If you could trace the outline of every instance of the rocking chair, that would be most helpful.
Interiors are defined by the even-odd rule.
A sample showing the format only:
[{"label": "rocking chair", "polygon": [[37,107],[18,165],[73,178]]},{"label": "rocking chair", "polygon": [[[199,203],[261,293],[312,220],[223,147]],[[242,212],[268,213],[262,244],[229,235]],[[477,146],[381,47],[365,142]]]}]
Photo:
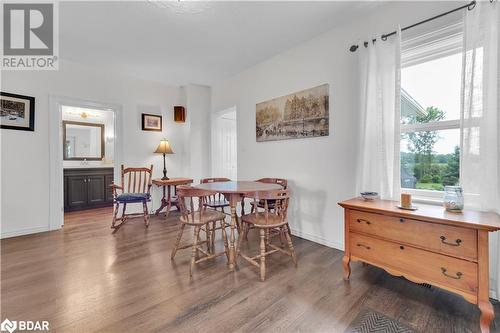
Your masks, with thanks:
[{"label": "rocking chair", "polygon": [[[121,186],[113,184],[111,186],[113,191],[114,207],[113,218],[111,228],[116,230],[124,224],[129,217],[143,215],[145,226],[149,227],[149,215],[147,203],[151,201],[151,197],[150,192],[152,184],[152,179],[153,165],[149,168],[126,168],[121,164]],[[127,205],[132,203],[142,203],[143,209],[143,213],[134,213],[126,214],[126,209]],[[123,205],[121,217],[117,217],[120,205]],[[119,224],[115,223],[119,220]]]}]

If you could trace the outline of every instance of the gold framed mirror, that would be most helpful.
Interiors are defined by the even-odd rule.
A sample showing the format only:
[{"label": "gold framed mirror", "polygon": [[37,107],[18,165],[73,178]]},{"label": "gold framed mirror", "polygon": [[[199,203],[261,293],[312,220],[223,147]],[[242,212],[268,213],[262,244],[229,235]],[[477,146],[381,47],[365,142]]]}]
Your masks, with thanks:
[{"label": "gold framed mirror", "polygon": [[103,124],[69,121],[63,121],[63,152],[64,160],[102,160],[105,155],[105,125]]}]

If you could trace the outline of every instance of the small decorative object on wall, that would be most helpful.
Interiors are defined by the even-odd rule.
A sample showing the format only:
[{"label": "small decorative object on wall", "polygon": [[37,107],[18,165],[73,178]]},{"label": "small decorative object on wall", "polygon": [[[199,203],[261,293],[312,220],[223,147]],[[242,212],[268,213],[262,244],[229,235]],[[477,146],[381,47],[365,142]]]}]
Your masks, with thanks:
[{"label": "small decorative object on wall", "polygon": [[143,113],[142,116],[142,130],[149,131],[162,131],[162,116],[160,115],[148,114]]},{"label": "small decorative object on wall", "polygon": [[185,114],[185,108],[182,106],[174,106],[174,121],[184,123],[186,115]]},{"label": "small decorative object on wall", "polygon": [[35,98],[33,97],[1,92],[0,95],[0,127],[6,129],[24,130],[29,131],[34,131],[34,122]]},{"label": "small decorative object on wall", "polygon": [[322,85],[256,104],[256,136],[257,142],[324,136],[329,136],[329,84]]}]

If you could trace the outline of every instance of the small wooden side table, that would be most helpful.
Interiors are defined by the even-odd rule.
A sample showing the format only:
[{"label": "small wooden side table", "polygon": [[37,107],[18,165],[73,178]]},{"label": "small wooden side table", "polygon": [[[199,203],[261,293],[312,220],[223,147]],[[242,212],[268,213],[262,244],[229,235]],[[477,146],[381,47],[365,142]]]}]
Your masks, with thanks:
[{"label": "small wooden side table", "polygon": [[156,210],[155,215],[158,215],[164,207],[167,207],[166,214],[167,218],[173,205],[179,210],[177,198],[178,197],[172,198],[171,188],[173,185],[174,191],[174,196],[176,193],[176,186],[181,185],[187,185],[193,183],[193,179],[185,178],[172,178],[165,180],[160,178],[156,179],[153,179],[152,182],[155,185],[163,187],[163,196],[161,200],[161,206]]}]

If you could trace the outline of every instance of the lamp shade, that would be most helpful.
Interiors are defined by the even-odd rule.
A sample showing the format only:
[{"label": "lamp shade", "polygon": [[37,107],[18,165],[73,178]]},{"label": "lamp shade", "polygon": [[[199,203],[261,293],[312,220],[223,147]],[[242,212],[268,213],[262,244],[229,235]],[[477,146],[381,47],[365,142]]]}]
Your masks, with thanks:
[{"label": "lamp shade", "polygon": [[167,139],[162,139],[156,149],[154,153],[168,154],[172,154],[174,153]]}]

